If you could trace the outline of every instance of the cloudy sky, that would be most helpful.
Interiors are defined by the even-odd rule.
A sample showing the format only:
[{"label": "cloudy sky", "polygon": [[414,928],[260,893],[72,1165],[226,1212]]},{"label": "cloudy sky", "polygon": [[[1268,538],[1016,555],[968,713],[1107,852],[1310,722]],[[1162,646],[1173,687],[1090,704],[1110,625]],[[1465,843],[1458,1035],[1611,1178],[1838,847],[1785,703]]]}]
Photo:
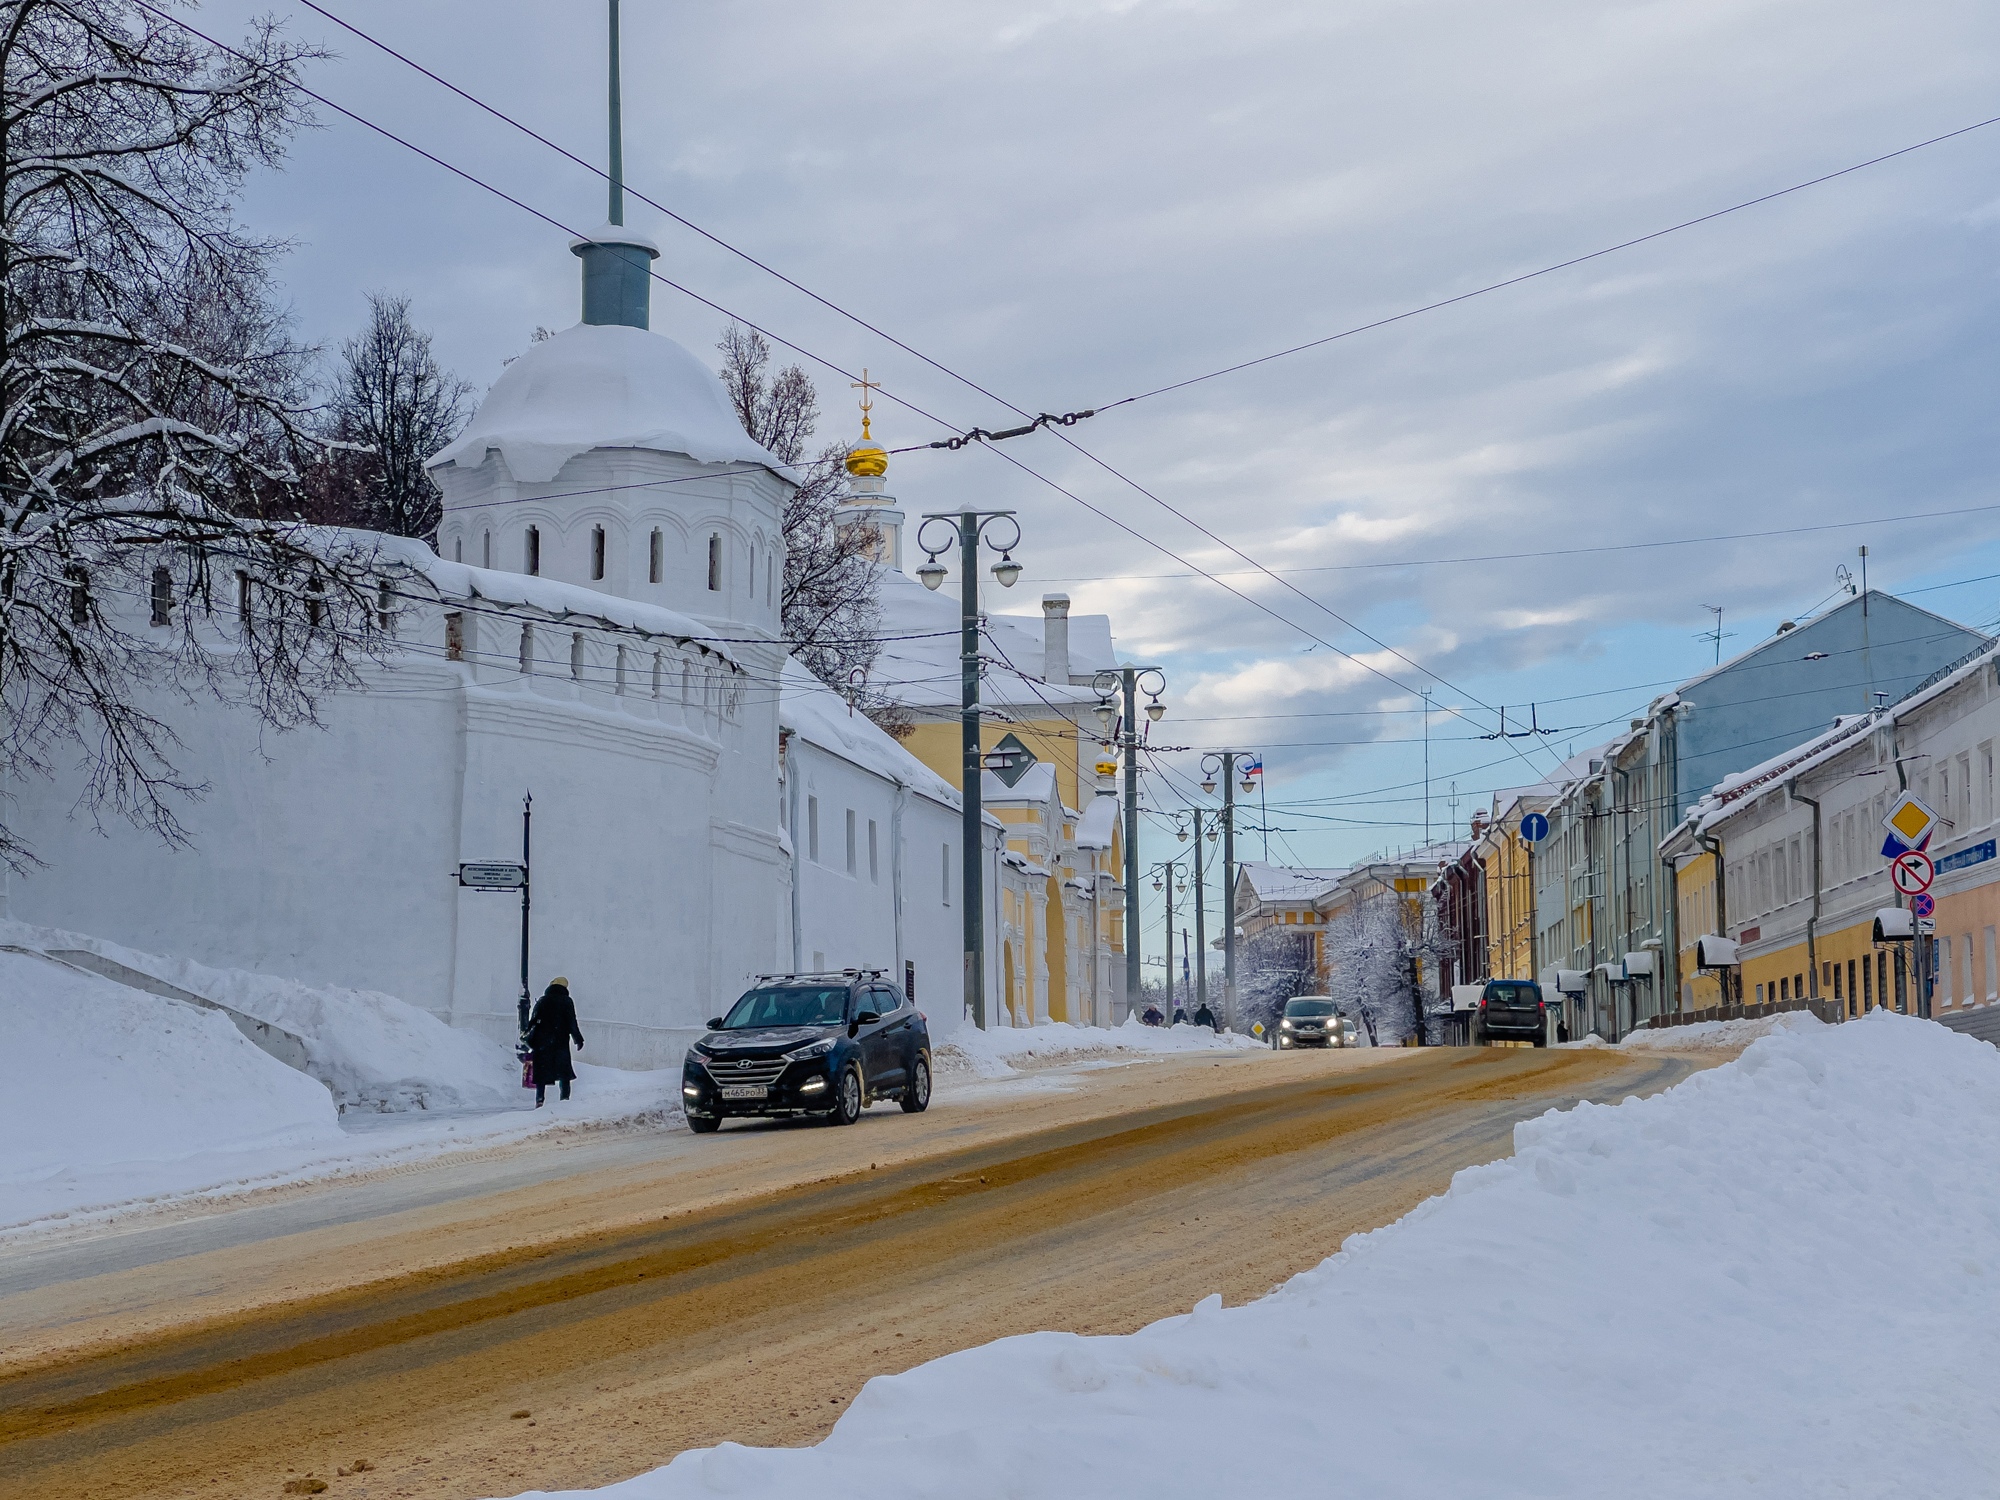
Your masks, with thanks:
[{"label": "cloudy sky", "polygon": [[[1872,582],[1976,625],[2000,618],[1999,507],[1994,479],[2000,124],[1712,223],[1244,372],[1108,411],[1071,434],[1108,469],[1043,434],[994,452],[901,457],[891,484],[910,511],[976,502],[1022,513],[1020,608],[1053,587],[1114,616],[1122,648],[1166,667],[1172,743],[1266,746],[1274,858],[1333,863],[1423,837],[1420,688],[1433,687],[1431,829],[1494,788],[1526,781],[1713,658],[1706,606],[1721,606],[1729,653],[1826,600],[1865,542]],[[625,3],[626,168],[635,187],[1028,411],[1092,407],[1414,308],[1736,203],[2000,114],[2000,10],[1970,0],[1328,3]],[[408,292],[448,363],[482,389],[536,328],[575,321],[578,274],[560,233],[357,126],[332,118],[247,195],[246,217],[296,241],[286,285],[306,334],[332,342],[357,326],[369,288]],[[328,0],[328,8],[575,151],[602,159],[604,7],[598,0]],[[287,24],[340,54],[313,73],[320,91],[572,226],[602,220],[600,183],[290,0],[275,3]],[[661,238],[663,274],[842,367],[868,366],[896,394],[953,426],[1002,426],[1012,413],[636,203],[627,218]],[[720,317],[661,287],[653,326],[706,353]],[[1476,738],[1529,705],[1560,733],[1544,747]],[[944,427],[884,400],[877,433],[894,443],[932,440]],[[844,378],[810,362],[836,437],[851,423]],[[211,0],[204,23],[230,32],[253,7]]]}]

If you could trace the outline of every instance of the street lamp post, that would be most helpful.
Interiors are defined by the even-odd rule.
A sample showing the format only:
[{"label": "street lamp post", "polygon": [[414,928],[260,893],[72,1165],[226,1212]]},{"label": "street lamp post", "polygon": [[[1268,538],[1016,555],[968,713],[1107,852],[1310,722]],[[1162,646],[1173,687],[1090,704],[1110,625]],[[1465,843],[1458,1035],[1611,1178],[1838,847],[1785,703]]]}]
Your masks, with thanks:
[{"label": "street lamp post", "polygon": [[1173,917],[1174,901],[1177,879],[1181,881],[1180,890],[1185,891],[1184,874],[1180,861],[1169,860],[1153,866],[1154,888],[1165,892],[1166,1023],[1171,1028],[1175,1006],[1175,985],[1173,964],[1175,933]]},{"label": "street lamp post", "polygon": [[[1020,543],[1020,529],[1012,511],[929,513],[922,517],[917,540],[928,556],[916,575],[928,589],[937,590],[947,573],[936,557],[956,541],[961,553],[961,605],[962,853],[964,1003],[977,1029],[987,1027],[984,986],[983,831],[980,779],[983,768],[980,728],[978,566],[978,546],[987,527],[998,521],[1012,528],[1012,540],[1003,544],[987,541],[1003,555],[991,570],[1002,586],[1011,588],[1022,570],[1011,558],[1011,547]],[[933,544],[924,540],[934,523],[948,528],[952,535]]]},{"label": "street lamp post", "polygon": [[[1207,1006],[1206,964],[1205,881],[1204,851],[1202,847],[1204,810],[1197,808],[1191,810],[1193,825],[1193,845],[1192,858],[1195,888],[1195,973],[1197,1009]],[[1211,843],[1217,838],[1215,814],[1208,812],[1209,828],[1206,836]]]},{"label": "street lamp post", "polygon": [[1128,664],[1122,668],[1101,670],[1093,676],[1092,689],[1100,695],[1099,717],[1108,717],[1112,692],[1122,692],[1122,730],[1125,831],[1124,846],[1126,926],[1125,936],[1127,1013],[1141,994],[1139,931],[1139,877],[1137,766],[1137,694],[1143,690],[1150,697],[1145,712],[1156,723],[1166,712],[1158,697],[1166,688],[1166,677],[1159,667]]},{"label": "street lamp post", "polygon": [[[1241,750],[1223,750],[1203,756],[1203,792],[1214,793],[1219,771],[1224,803],[1219,815],[1223,840],[1222,885],[1225,966],[1224,985],[1225,1026],[1235,1031],[1238,1021],[1238,1003],[1236,961],[1236,924],[1234,918],[1234,885],[1236,864],[1234,850],[1235,769],[1237,760],[1252,753]],[[1247,792],[1254,789],[1255,783],[1246,778],[1243,789]]]}]

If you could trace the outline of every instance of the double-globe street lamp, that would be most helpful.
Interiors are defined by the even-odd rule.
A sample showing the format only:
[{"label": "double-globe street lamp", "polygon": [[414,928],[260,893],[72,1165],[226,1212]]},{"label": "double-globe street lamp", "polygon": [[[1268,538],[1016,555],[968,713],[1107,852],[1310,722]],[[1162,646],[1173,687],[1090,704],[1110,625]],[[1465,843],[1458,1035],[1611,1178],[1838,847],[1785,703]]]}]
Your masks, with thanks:
[{"label": "double-globe street lamp", "polygon": [[[1242,750],[1223,750],[1204,755],[1202,763],[1202,791],[1212,795],[1217,789],[1219,774],[1224,801],[1219,816],[1223,838],[1223,862],[1222,877],[1225,969],[1224,980],[1225,1026],[1234,1031],[1238,1022],[1236,960],[1234,821],[1237,760],[1254,753]],[[1242,780],[1242,790],[1247,793],[1255,789],[1256,782],[1247,775]]]},{"label": "double-globe street lamp", "polygon": [[1166,1023],[1171,1027],[1177,1002],[1174,971],[1174,898],[1176,891],[1185,896],[1187,888],[1186,862],[1182,860],[1168,860],[1152,866],[1153,890],[1165,893],[1165,921],[1166,935],[1165,952],[1166,974],[1165,994],[1167,1002]]},{"label": "double-globe street lamp", "polygon": [[[1166,713],[1160,697],[1168,682],[1160,667],[1129,664],[1119,668],[1101,670],[1094,675],[1091,688],[1101,696],[1096,712],[1107,743],[1122,723],[1124,814],[1126,1000],[1128,1013],[1141,996],[1141,957],[1139,943],[1139,865],[1137,771],[1138,729],[1137,695],[1143,691],[1150,697],[1144,712],[1155,723]],[[1122,693],[1122,716],[1113,699],[1114,692]]]},{"label": "double-globe street lamp", "polygon": [[[1011,547],[1020,543],[1021,533],[1013,511],[966,511],[924,514],[916,540],[927,556],[915,574],[927,589],[938,590],[948,572],[936,559],[956,542],[961,554],[961,683],[962,767],[963,923],[964,1003],[977,1029],[987,1027],[984,979],[983,836],[980,774],[984,771],[980,727],[980,614],[978,602],[978,551],[981,540],[1002,555],[990,570],[1002,587],[1011,588],[1023,569],[1011,557]],[[1011,541],[998,542],[984,535],[990,525],[1003,537],[1011,528]],[[935,526],[948,529],[950,536],[931,530]]]}]

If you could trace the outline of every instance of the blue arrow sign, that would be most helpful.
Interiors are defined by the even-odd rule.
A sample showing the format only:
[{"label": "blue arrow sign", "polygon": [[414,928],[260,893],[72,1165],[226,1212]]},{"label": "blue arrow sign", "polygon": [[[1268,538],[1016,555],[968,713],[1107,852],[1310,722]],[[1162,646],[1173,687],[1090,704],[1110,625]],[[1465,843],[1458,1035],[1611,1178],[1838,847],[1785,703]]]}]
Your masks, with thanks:
[{"label": "blue arrow sign", "polygon": [[1549,824],[1545,814],[1534,812],[1523,816],[1520,823],[1520,838],[1529,843],[1537,843],[1546,838],[1549,832]]}]

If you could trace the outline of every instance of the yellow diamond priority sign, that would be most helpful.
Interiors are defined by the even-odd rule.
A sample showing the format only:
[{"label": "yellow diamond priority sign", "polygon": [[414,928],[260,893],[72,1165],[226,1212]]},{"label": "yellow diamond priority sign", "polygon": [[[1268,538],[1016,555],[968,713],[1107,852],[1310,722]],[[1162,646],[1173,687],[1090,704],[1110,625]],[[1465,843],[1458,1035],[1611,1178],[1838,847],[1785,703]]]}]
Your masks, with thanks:
[{"label": "yellow diamond priority sign", "polygon": [[1890,808],[1882,821],[1891,833],[1907,847],[1915,849],[1937,822],[1936,816],[1918,797],[1905,793]]}]

